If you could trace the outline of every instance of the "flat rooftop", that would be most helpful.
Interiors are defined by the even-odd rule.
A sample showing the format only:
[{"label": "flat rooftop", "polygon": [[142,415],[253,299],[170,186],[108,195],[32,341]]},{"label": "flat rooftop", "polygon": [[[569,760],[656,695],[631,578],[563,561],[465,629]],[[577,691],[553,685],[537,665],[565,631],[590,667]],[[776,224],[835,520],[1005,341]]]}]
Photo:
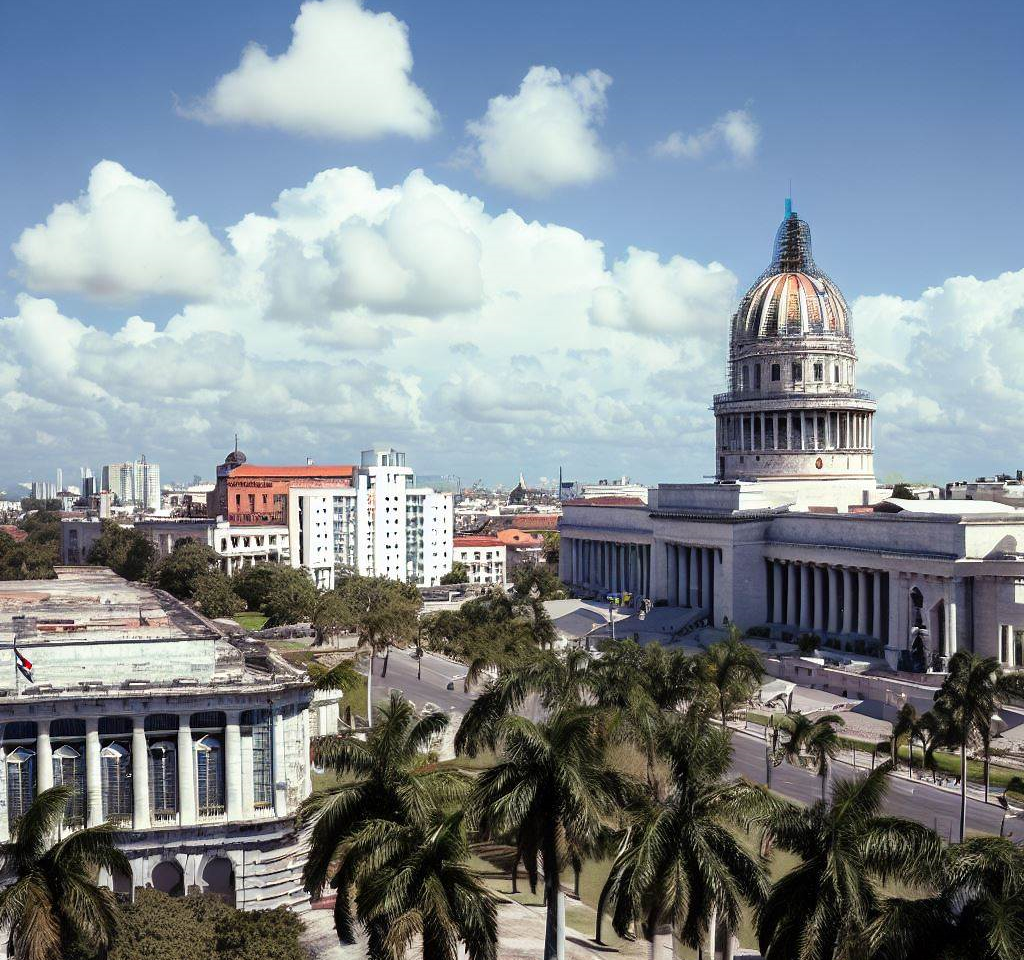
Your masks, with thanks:
[{"label": "flat rooftop", "polygon": [[29,636],[59,636],[63,640],[123,637],[159,639],[220,636],[220,631],[197,613],[170,596],[145,585],[124,580],[108,568],[93,566],[58,566],[56,579],[16,581],[0,581],[0,637],[7,633]]},{"label": "flat rooftop", "polygon": [[[92,566],[57,566],[55,580],[0,581],[0,695],[39,696],[112,695],[116,693],[150,694],[171,689],[179,692],[215,689],[228,685],[275,685],[304,683],[304,675],[258,641],[227,637],[215,624],[165,592],[121,578],[107,568]],[[19,675],[14,657],[14,646],[33,663],[32,679]]]}]

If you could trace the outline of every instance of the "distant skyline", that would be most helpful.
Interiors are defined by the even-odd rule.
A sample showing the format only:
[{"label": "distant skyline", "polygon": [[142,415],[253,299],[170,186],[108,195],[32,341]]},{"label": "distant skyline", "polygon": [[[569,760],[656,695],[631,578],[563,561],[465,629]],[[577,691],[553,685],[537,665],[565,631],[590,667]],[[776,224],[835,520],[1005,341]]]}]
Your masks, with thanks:
[{"label": "distant skyline", "polygon": [[509,484],[519,475],[589,479],[627,475],[648,482],[698,479],[714,470],[711,395],[723,385],[729,319],[743,291],[765,266],[791,180],[794,207],[812,226],[816,258],[851,302],[861,385],[877,395],[877,473],[938,482],[1024,467],[1019,411],[1024,408],[1024,258],[1020,241],[1024,11],[1015,3],[798,4],[588,3],[236,2],[112,3],[7,6],[0,15],[0,74],[5,87],[0,218],[0,490],[93,466],[146,452],[168,478],[210,477],[234,439],[253,461],[351,461],[378,440],[405,449],[415,470]]}]

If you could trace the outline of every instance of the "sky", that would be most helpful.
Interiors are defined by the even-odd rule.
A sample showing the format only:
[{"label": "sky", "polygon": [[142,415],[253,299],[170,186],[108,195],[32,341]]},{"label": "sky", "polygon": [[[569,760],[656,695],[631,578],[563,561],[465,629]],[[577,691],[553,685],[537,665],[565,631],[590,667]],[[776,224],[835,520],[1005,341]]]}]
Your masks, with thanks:
[{"label": "sky", "polygon": [[1024,9],[1017,3],[703,4],[676,2],[363,2],[61,2],[5,4],[0,12],[0,116],[0,489],[141,455],[160,463],[165,480],[211,475],[235,437],[253,462],[355,462],[360,449],[385,441],[405,450],[417,471],[498,480],[629,476],[645,482],[698,480],[714,469],[711,395],[723,386],[729,317],[746,288],[766,265],[787,192],[812,229],[816,258],[850,301],[860,360],[857,383],[877,395],[877,474],[941,482],[1024,467],[1019,413],[1024,407],[1024,201],[1021,184]]}]

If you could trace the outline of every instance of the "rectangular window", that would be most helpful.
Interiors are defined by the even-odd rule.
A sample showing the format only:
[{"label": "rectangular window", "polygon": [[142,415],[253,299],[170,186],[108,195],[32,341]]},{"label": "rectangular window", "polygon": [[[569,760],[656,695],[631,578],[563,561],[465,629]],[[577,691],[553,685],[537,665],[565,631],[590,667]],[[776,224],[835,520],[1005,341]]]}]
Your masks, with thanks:
[{"label": "rectangular window", "polygon": [[742,386],[743,390],[749,390],[750,386],[750,372],[749,367],[745,366],[742,369]]},{"label": "rectangular window", "polygon": [[797,363],[792,363],[792,378],[795,383],[802,381],[802,368],[801,364]]},{"label": "rectangular window", "polygon": [[780,364],[776,363],[771,365],[771,380],[775,382],[779,381],[781,376]]},{"label": "rectangular window", "polygon": [[834,367],[834,382],[839,383],[841,378],[840,377],[840,367],[837,363]]},{"label": "rectangular window", "polygon": [[243,724],[248,720],[252,728],[253,782],[254,805],[256,809],[270,809],[273,805],[272,749],[271,714],[269,710],[255,710],[244,712],[242,719]]},{"label": "rectangular window", "polygon": [[815,382],[823,382],[823,363],[815,363],[813,366],[813,376]]},{"label": "rectangular window", "polygon": [[1008,625],[1000,625],[999,629],[1000,633],[999,658],[1001,663],[1008,666],[1012,666],[1012,661],[1013,651],[1012,647],[1013,633],[1013,628]]},{"label": "rectangular window", "polygon": [[761,390],[761,364],[756,364],[754,368],[755,378],[755,389]]}]

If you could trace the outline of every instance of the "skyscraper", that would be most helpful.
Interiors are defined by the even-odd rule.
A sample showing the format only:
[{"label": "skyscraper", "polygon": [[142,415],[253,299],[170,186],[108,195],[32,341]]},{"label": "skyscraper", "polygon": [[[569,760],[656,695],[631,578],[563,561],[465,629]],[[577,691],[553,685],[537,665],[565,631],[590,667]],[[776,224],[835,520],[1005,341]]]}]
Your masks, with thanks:
[{"label": "skyscraper", "polygon": [[148,462],[144,454],[139,460],[105,465],[102,469],[102,488],[109,491],[123,504],[142,509],[158,510],[160,506],[160,473],[158,464]]}]

